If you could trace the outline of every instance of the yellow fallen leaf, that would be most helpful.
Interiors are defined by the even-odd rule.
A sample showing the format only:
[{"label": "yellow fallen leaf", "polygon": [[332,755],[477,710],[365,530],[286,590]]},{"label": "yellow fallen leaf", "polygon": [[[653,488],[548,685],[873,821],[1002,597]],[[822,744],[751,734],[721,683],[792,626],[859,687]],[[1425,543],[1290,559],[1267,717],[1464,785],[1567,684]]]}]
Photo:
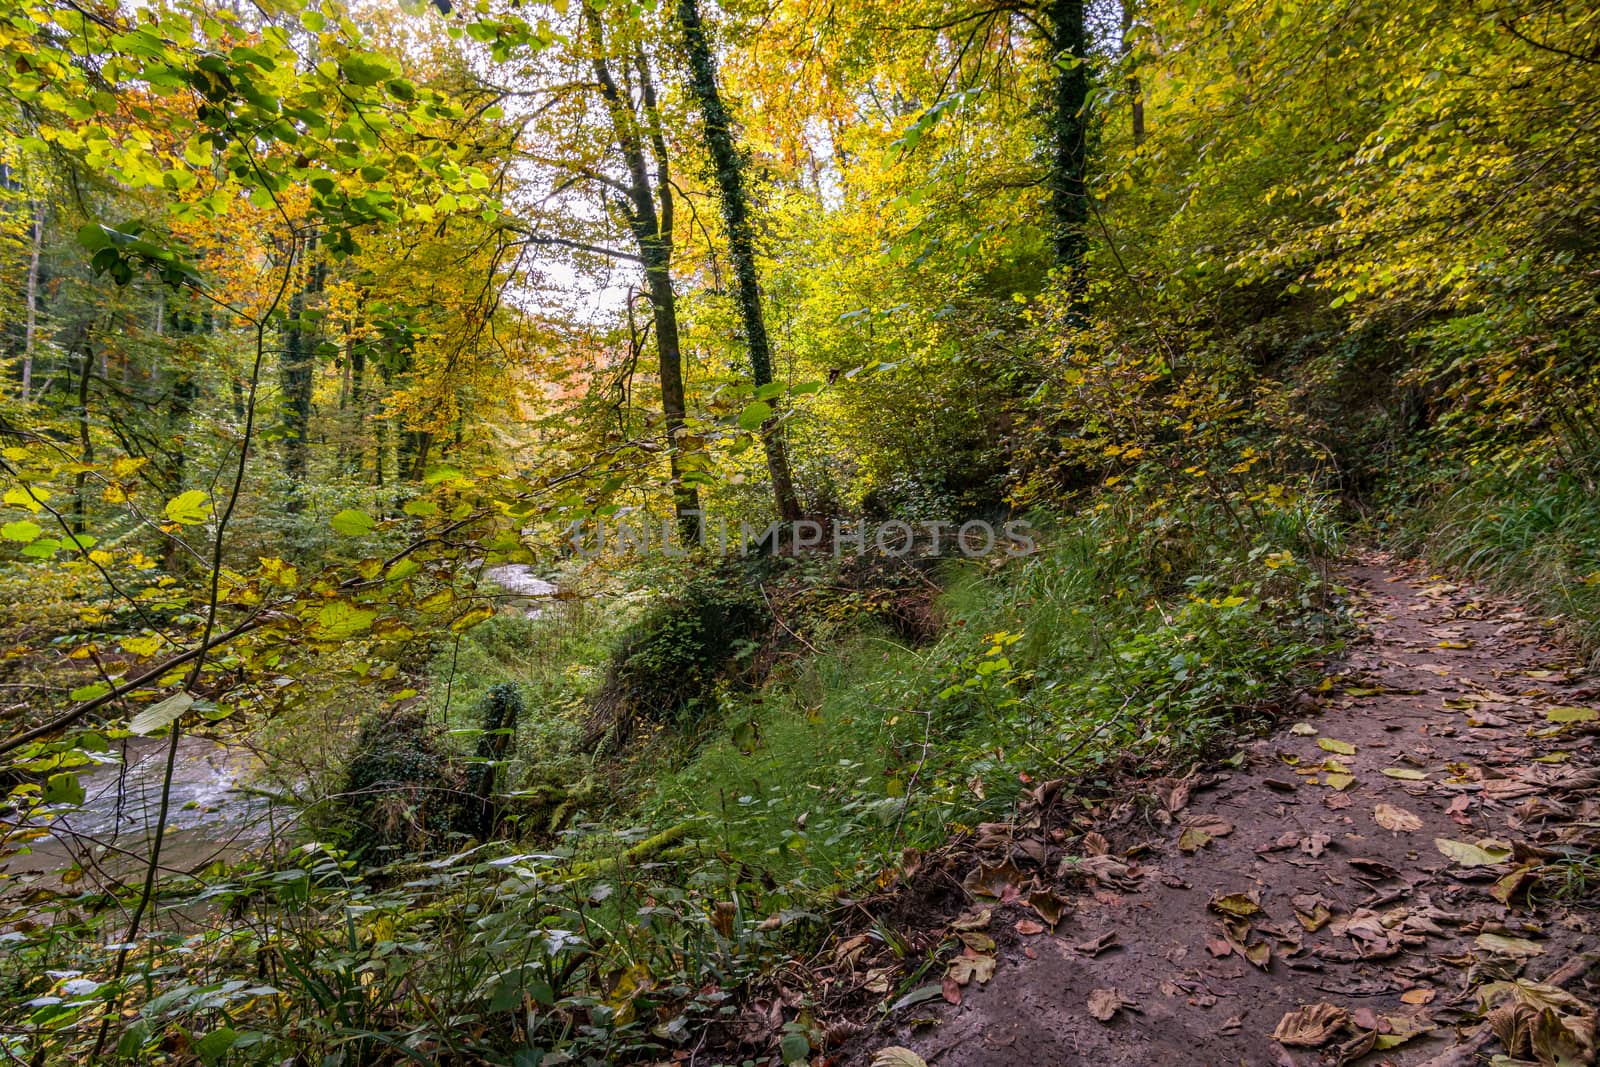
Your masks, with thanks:
[{"label": "yellow fallen leaf", "polygon": [[1317,742],[1318,746],[1323,750],[1342,755],[1355,755],[1356,747],[1350,743],[1326,737],[1320,737]]},{"label": "yellow fallen leaf", "polygon": [[1422,781],[1427,779],[1427,773],[1419,770],[1404,768],[1391,768],[1383,768],[1381,773],[1391,778],[1410,781]]},{"label": "yellow fallen leaf", "polygon": [[1437,849],[1449,859],[1461,866],[1468,867],[1491,866],[1501,863],[1511,855],[1511,849],[1498,842],[1487,839],[1475,844],[1450,839],[1436,838],[1435,843]]}]

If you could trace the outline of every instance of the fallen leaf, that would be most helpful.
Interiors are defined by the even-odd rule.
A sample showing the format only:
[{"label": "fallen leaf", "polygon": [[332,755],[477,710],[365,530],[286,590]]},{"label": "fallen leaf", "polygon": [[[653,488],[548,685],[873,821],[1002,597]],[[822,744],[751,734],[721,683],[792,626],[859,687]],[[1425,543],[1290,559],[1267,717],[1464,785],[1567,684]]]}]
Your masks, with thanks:
[{"label": "fallen leaf", "polygon": [[1301,851],[1312,858],[1319,858],[1332,840],[1328,834],[1320,832],[1314,832],[1299,842]]},{"label": "fallen leaf", "polygon": [[928,1067],[926,1061],[910,1049],[898,1046],[891,1046],[878,1050],[871,1061],[871,1067]]},{"label": "fallen leaf", "polygon": [[1600,710],[1592,708],[1574,707],[1552,707],[1547,711],[1546,718],[1550,722],[1563,724],[1593,722],[1600,718]]},{"label": "fallen leaf", "polygon": [[1064,913],[1067,900],[1050,891],[1040,891],[1029,895],[1028,904],[1047,926],[1053,928],[1059,924]]},{"label": "fallen leaf", "polygon": [[1357,751],[1355,746],[1347,742],[1326,737],[1320,737],[1317,742],[1318,747],[1326,751],[1342,755],[1354,755]]},{"label": "fallen leaf", "polygon": [[1383,769],[1381,773],[1391,778],[1410,781],[1425,781],[1428,776],[1426,772],[1409,768],[1396,768],[1392,767]]},{"label": "fallen leaf", "polygon": [[1437,993],[1433,988],[1417,987],[1404,991],[1400,998],[1403,1003],[1414,1005],[1425,1005],[1433,1001]]},{"label": "fallen leaf", "polygon": [[1119,991],[1114,988],[1096,988],[1091,991],[1087,1000],[1087,1006],[1090,1014],[1101,1022],[1109,1022],[1125,1003]]},{"label": "fallen leaf", "polygon": [[1330,772],[1323,775],[1323,783],[1331,788],[1341,791],[1345,790],[1356,781],[1355,777],[1347,773],[1337,772]]},{"label": "fallen leaf", "polygon": [[1464,867],[1495,866],[1511,856],[1511,849],[1498,842],[1486,839],[1475,844],[1449,839],[1435,838],[1435,845],[1440,852],[1457,864]]},{"label": "fallen leaf", "polygon": [[985,908],[980,910],[966,912],[951,923],[951,929],[957,932],[986,930],[992,921],[992,909]]},{"label": "fallen leaf", "polygon": [[1094,957],[1114,946],[1116,942],[1116,931],[1108,931],[1095,938],[1077,943],[1073,947],[1079,952]]},{"label": "fallen leaf", "polygon": [[1285,1014],[1280,1020],[1273,1034],[1273,1039],[1286,1046],[1319,1047],[1327,1043],[1348,1021],[1347,1009],[1324,1003],[1300,1007]]},{"label": "fallen leaf", "polygon": [[1205,944],[1209,953],[1216,958],[1224,958],[1233,953],[1233,945],[1225,939],[1219,938],[1207,938]]},{"label": "fallen leaf", "polygon": [[1212,835],[1197,827],[1186,827],[1180,834],[1178,844],[1180,851],[1187,853],[1193,853],[1203,848],[1212,841]]},{"label": "fallen leaf", "polygon": [[1299,736],[1315,736],[1318,730],[1311,724],[1307,722],[1299,722],[1290,727],[1290,733]]},{"label": "fallen leaf", "polygon": [[1021,936],[1034,936],[1044,932],[1044,926],[1038,923],[1028,919],[1023,919],[1016,922],[1013,929]]},{"label": "fallen leaf", "polygon": [[1378,803],[1375,809],[1374,818],[1381,827],[1397,833],[1409,833],[1422,829],[1423,825],[1422,820],[1415,814],[1405,809],[1385,803]]},{"label": "fallen leaf", "polygon": [[1234,893],[1221,896],[1213,897],[1209,904],[1210,909],[1223,914],[1241,917],[1248,917],[1262,912],[1258,899],[1255,894]]},{"label": "fallen leaf", "polygon": [[993,956],[971,955],[961,955],[952,960],[946,975],[962,987],[966,985],[974,979],[981,985],[992,979],[996,965],[996,960]]},{"label": "fallen leaf", "polygon": [[992,953],[996,947],[996,943],[993,937],[983,931],[963,931],[958,934],[959,938],[966,947],[976,953]]},{"label": "fallen leaf", "polygon": [[1479,948],[1492,953],[1513,958],[1527,958],[1544,954],[1544,947],[1527,939],[1492,933],[1483,933],[1476,938],[1474,943]]},{"label": "fallen leaf", "polygon": [[962,1000],[962,993],[961,988],[954,978],[947,974],[942,980],[941,989],[944,1000],[952,1005],[959,1006]]},{"label": "fallen leaf", "polygon": [[1519,867],[1497,880],[1490,890],[1490,895],[1503,904],[1509,907],[1514,896],[1520,891],[1539,879],[1532,864]]},{"label": "fallen leaf", "polygon": [[1400,879],[1400,873],[1398,869],[1382,861],[1365,857],[1354,857],[1348,860],[1350,865],[1366,873],[1384,880]]},{"label": "fallen leaf", "polygon": [[1095,831],[1091,831],[1084,836],[1083,843],[1083,850],[1086,855],[1107,855],[1110,851],[1110,845],[1107,839],[1101,834]]},{"label": "fallen leaf", "polygon": [[963,881],[963,885],[972,895],[999,899],[1003,902],[1016,898],[1019,894],[1020,887],[1028,882],[1029,877],[1007,860],[993,867],[981,865],[969,873]]}]

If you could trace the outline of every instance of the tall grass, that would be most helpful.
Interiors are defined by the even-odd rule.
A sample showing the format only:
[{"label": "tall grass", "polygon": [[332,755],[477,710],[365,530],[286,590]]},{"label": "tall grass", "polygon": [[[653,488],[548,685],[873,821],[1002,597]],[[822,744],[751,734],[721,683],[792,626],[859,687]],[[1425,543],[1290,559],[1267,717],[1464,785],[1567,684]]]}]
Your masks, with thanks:
[{"label": "tall grass", "polygon": [[1504,592],[1521,597],[1558,621],[1593,663],[1600,663],[1600,497],[1584,480],[1567,474],[1544,478],[1493,476],[1471,480],[1442,494],[1434,504],[1419,511],[1407,531],[1411,543],[1442,563],[1471,575]]}]

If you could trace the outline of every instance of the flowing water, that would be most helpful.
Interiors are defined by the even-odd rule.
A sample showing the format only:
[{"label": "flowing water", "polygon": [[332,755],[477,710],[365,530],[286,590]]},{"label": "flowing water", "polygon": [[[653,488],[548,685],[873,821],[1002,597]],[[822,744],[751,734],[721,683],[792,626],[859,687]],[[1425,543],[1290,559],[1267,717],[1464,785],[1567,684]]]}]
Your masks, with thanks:
[{"label": "flowing water", "polygon": [[[75,807],[58,806],[48,810],[38,824],[48,833],[30,842],[29,851],[0,862],[13,885],[53,881],[60,870],[76,865],[94,879],[125,879],[144,865],[159,815],[168,742],[160,738],[129,738],[121,760],[76,771],[85,793],[84,803]],[[258,768],[255,758],[245,749],[194,735],[181,736],[173,771],[161,865],[170,871],[190,871],[265,843],[289,813],[246,787]]]}]

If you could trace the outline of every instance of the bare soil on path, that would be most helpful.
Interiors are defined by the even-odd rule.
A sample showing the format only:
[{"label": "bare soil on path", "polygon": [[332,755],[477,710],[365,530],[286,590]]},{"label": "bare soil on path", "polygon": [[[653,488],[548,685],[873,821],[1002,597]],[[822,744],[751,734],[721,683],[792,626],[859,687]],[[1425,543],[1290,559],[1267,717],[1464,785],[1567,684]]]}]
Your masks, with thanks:
[{"label": "bare soil on path", "polygon": [[1594,1004],[1600,1000],[1600,967],[1589,973],[1599,913],[1563,902],[1564,860],[1594,852],[1600,837],[1600,778],[1595,751],[1597,690],[1548,623],[1496,598],[1381,557],[1368,557],[1340,574],[1368,638],[1356,644],[1332,687],[1290,712],[1280,730],[1212,772],[1142,784],[1139,797],[1062,817],[1042,789],[1036,811],[980,829],[952,867],[945,907],[946,968],[856,1036],[839,1062],[869,1064],[889,1045],[909,1050],[934,1067],[1377,1063],[1459,1065],[1510,1054],[1516,1063],[1593,1063]]}]

